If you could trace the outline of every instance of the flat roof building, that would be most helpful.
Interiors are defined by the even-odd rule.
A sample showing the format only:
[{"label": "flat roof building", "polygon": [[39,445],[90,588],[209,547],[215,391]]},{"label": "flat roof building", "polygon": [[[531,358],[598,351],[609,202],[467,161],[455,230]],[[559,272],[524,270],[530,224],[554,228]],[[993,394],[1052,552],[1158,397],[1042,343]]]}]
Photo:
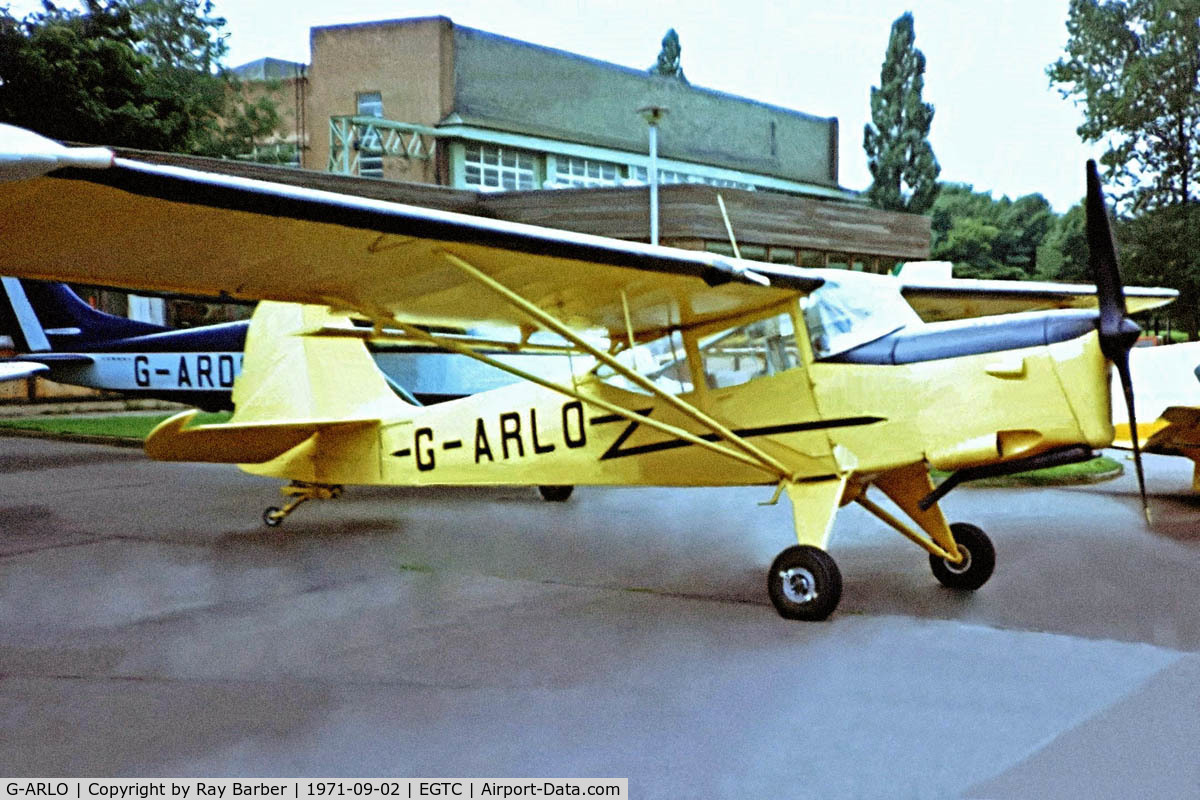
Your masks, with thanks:
[{"label": "flat roof building", "polygon": [[[442,16],[317,27],[310,31],[310,65],[262,59],[234,70],[246,81],[276,81],[280,108],[293,123],[285,138],[300,144],[299,165],[347,175],[389,179],[388,197],[501,218],[630,239],[649,239],[649,129],[639,110],[652,105],[669,109],[657,126],[660,241],[678,247],[730,251],[730,239],[716,199],[720,191],[743,256],[780,262],[884,271],[897,261],[929,258],[929,223],[926,217],[871,209],[838,183],[838,121],[692,85],[676,77],[662,76],[462,26]],[[411,184],[430,184],[461,192],[437,200]]]}]

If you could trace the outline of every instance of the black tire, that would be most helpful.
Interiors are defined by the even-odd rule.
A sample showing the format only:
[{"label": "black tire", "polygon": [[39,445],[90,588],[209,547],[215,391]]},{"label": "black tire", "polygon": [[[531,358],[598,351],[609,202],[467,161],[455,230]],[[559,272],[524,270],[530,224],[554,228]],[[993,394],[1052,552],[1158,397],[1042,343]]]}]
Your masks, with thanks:
[{"label": "black tire", "polygon": [[574,489],[574,485],[539,485],[538,490],[544,500],[548,502],[563,502],[569,499],[572,494]]},{"label": "black tire", "polygon": [[779,554],[771,565],[767,578],[769,596],[778,613],[785,619],[812,621],[824,620],[833,612],[839,603],[842,591],[842,580],[839,568],[831,556],[821,549],[806,545],[796,545],[786,549]]},{"label": "black tire", "polygon": [[946,587],[957,590],[974,591],[986,583],[994,571],[996,556],[994,546],[984,531],[976,526],[966,523],[953,523],[950,529],[960,550],[966,550],[966,561],[958,565],[951,564],[944,559],[931,554],[929,558],[932,571],[937,580]]},{"label": "black tire", "polygon": [[282,524],[283,517],[279,516],[281,509],[277,507],[268,507],[263,513],[262,518],[265,525],[269,527],[277,527]]}]

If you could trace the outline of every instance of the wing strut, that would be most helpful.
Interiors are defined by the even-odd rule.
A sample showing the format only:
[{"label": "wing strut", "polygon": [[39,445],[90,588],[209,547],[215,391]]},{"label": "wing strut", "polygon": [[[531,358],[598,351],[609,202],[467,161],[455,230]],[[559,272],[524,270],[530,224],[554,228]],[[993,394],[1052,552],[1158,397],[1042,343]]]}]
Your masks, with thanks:
[{"label": "wing strut", "polygon": [[449,262],[483,285],[505,298],[508,302],[545,328],[568,340],[587,353],[616,371],[624,377],[672,406],[727,441],[766,469],[782,479],[789,479],[793,473],[783,463],[739,436],[726,426],[694,406],[665,391],[640,374],[630,369],[608,353],[596,347],[551,315],[458,256],[442,250],[441,255]]}]

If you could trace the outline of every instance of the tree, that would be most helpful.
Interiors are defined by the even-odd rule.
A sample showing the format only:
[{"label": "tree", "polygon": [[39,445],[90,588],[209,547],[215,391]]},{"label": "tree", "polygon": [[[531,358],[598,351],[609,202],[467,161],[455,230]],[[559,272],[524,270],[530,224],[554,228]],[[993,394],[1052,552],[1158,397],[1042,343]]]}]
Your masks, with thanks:
[{"label": "tree", "polygon": [[934,113],[933,106],[922,101],[925,58],[916,47],[912,13],[907,12],[893,23],[885,59],[882,65],[880,87],[872,87],[870,97],[872,121],[864,127],[864,145],[873,182],[866,195],[873,206],[888,210],[924,213],[931,208],[939,190],[937,179],[940,169],[927,138]]},{"label": "tree", "polygon": [[1040,194],[1030,194],[1011,201],[1005,196],[998,201],[999,211],[998,226],[1000,230],[996,249],[998,259],[1007,266],[1020,268],[1024,273],[1024,277],[1033,277],[1038,271],[1037,251],[1056,222],[1056,217],[1048,201]]},{"label": "tree", "polygon": [[181,139],[186,125],[182,106],[176,99],[156,92],[146,76],[151,70],[151,60],[135,50],[131,16],[127,7],[90,2],[86,13],[64,12],[52,8],[19,21],[4,13],[0,18],[0,120],[38,131],[55,138],[79,141],[100,141],[140,148],[165,149]]},{"label": "tree", "polygon": [[1150,209],[1129,220],[1118,221],[1115,232],[1119,243],[1123,278],[1127,283],[1167,286],[1178,289],[1180,297],[1162,312],[1188,333],[1190,340],[1200,339],[1200,251],[1196,244],[1200,239],[1200,202]]},{"label": "tree", "polygon": [[1086,213],[1082,203],[1078,203],[1056,220],[1045,241],[1046,247],[1054,254],[1055,266],[1041,271],[1044,277],[1073,282],[1091,282],[1093,278],[1088,260],[1088,245],[1086,235]]},{"label": "tree", "polygon": [[996,201],[989,193],[976,193],[970,185],[948,184],[943,187],[931,210],[932,255],[933,259],[954,261],[957,276],[966,277],[1005,279],[1027,279],[1038,275],[1037,253],[1056,221],[1048,201],[1040,194],[1025,195],[1014,201],[1005,196]]},{"label": "tree", "polygon": [[1083,103],[1086,117],[1077,132],[1086,143],[1108,139],[1109,148],[1102,158],[1109,181],[1129,188],[1120,199],[1130,210],[1191,202],[1200,168],[1200,32],[1200,0],[1070,0],[1066,55],[1047,68],[1052,84],[1059,84],[1062,95]]},{"label": "tree", "polygon": [[247,100],[237,83],[221,64],[227,48],[219,32],[225,20],[213,16],[210,0],[86,0],[83,11],[66,11],[44,2],[44,11],[16,20],[0,8],[0,119],[59,139],[229,157],[245,153],[276,130],[279,116],[270,100]]},{"label": "tree", "polygon": [[649,73],[675,78],[686,84],[687,81],[681,66],[681,46],[678,35],[672,27],[667,31],[662,40],[660,52],[654,65],[649,68]]}]

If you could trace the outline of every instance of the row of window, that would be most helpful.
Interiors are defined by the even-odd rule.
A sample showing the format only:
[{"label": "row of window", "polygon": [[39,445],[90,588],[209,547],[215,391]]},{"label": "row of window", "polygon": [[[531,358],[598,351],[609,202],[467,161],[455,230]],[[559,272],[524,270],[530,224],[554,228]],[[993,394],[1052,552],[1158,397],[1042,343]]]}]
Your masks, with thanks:
[{"label": "row of window", "polygon": [[469,141],[464,149],[463,173],[465,184],[486,191],[537,189],[535,158],[532,153],[510,148],[502,148]]},{"label": "row of window", "polygon": [[[540,155],[530,151],[469,141],[464,147],[463,180],[466,187],[489,191],[539,188],[539,162],[544,161],[546,178],[540,188],[583,188],[613,186],[644,185],[648,182],[648,169],[642,166],[571,156],[548,154]],[[752,184],[685,173],[672,170],[659,170],[659,184],[696,183],[749,190],[756,189]]]},{"label": "row of window", "polygon": [[[742,258],[751,260],[813,268],[835,268],[861,272],[884,273],[889,271],[896,265],[896,260],[874,256],[870,256],[778,246],[768,246],[753,244],[741,244],[738,249]],[[734,249],[728,241],[705,241],[704,246],[705,251],[728,256],[734,256]]]}]

